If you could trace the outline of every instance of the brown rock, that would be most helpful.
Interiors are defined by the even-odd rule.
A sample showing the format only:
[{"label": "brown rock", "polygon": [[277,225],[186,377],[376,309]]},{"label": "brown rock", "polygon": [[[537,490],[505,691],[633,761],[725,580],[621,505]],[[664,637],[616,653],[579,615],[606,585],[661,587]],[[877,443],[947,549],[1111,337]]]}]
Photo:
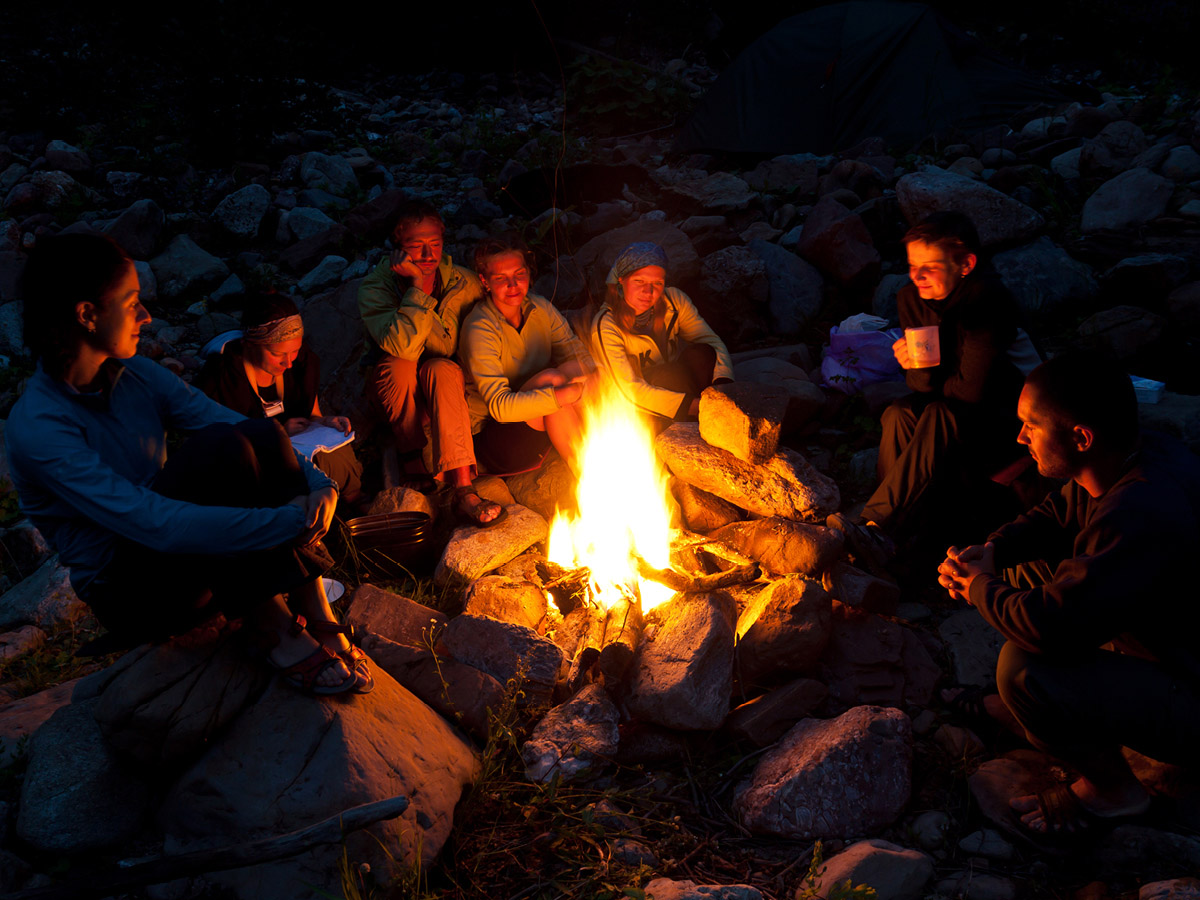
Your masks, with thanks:
[{"label": "brown rock", "polygon": [[534,544],[547,539],[548,524],[540,514],[518,504],[507,507],[507,515],[503,521],[486,528],[465,525],[454,530],[433,575],[435,583],[440,585],[469,583],[509,561]]},{"label": "brown rock", "polygon": [[516,678],[531,705],[549,701],[563,663],[563,653],[553,642],[539,636],[533,629],[478,616],[463,614],[452,619],[443,636],[444,645],[454,659],[480,669],[504,685]]},{"label": "brown rock", "polygon": [[876,615],[853,609],[834,601],[832,634],[821,663],[821,680],[829,686],[831,700],[847,706],[865,702],[888,706],[927,705],[941,672],[916,632]]},{"label": "brown rock", "polygon": [[289,247],[279,255],[279,264],[291,272],[300,275],[309,271],[328,255],[340,255],[349,236],[349,230],[341,225],[336,225],[326,231],[302,240]]},{"label": "brown rock", "polygon": [[844,285],[871,287],[877,282],[880,268],[880,256],[862,219],[840,203],[831,195],[818,201],[803,226],[797,248],[799,254]]},{"label": "brown rock", "polygon": [[1162,338],[1168,321],[1163,317],[1139,307],[1124,305],[1097,312],[1079,325],[1079,332],[1085,343],[1111,352],[1120,360],[1128,359],[1151,347]]},{"label": "brown rock", "polygon": [[678,423],[664,430],[655,441],[655,450],[676,477],[751,512],[764,516],[779,516],[799,520],[819,520],[837,508],[841,500],[836,483],[810,465],[799,453],[785,448],[762,465],[749,464],[704,441],[696,424]]},{"label": "brown rock", "polygon": [[907,716],[901,710],[872,706],[857,706],[834,720],[804,719],[760,760],[749,780],[740,786],[734,798],[734,807],[744,825],[753,832],[800,840],[854,836],[877,831],[893,823],[908,802],[911,789],[911,727]]},{"label": "brown rock", "polygon": [[788,396],[785,391],[760,384],[735,383],[706,388],[700,396],[699,427],[701,436],[707,443],[728,451],[741,460],[756,464],[765,462],[775,454],[778,446],[782,424],[788,408]]},{"label": "brown rock", "polygon": [[528,627],[541,634],[545,632],[547,613],[547,600],[544,592],[531,582],[495,575],[478,578],[467,590],[464,602],[463,612],[470,615],[481,616]]},{"label": "brown rock", "polygon": [[670,483],[671,493],[679,504],[683,521],[689,530],[702,534],[707,534],[726,525],[743,519],[746,515],[741,509],[729,502],[676,478],[671,478]]},{"label": "brown rock", "polygon": [[27,749],[28,740],[55,711],[71,702],[73,691],[81,679],[73,679],[40,692],[9,703],[0,709],[0,769],[24,758]]},{"label": "brown rock", "polygon": [[793,521],[785,518],[772,517],[730,524],[712,533],[710,537],[725,542],[746,556],[759,562],[769,575],[799,574],[819,579],[824,571],[832,565],[842,551],[842,542],[839,533],[823,526]]},{"label": "brown rock", "polygon": [[429,647],[434,639],[434,633],[445,627],[447,618],[445,614],[405,597],[369,584],[365,584],[353,589],[346,605],[346,621],[356,627],[398,643],[419,647]]},{"label": "brown rock", "polygon": [[574,496],[575,480],[570,470],[557,454],[552,452],[540,468],[533,471],[512,476],[504,480],[508,489],[517,503],[539,514],[548,522],[552,520],[556,508],[564,507],[570,504]]},{"label": "brown rock", "polygon": [[811,679],[802,678],[762,695],[735,708],[726,719],[725,728],[734,734],[761,747],[769,746],[777,741],[800,720],[811,715],[827,696],[827,690],[821,682]]},{"label": "brown rock", "polygon": [[737,622],[737,658],[738,672],[743,684],[752,683],[764,677],[783,672],[802,672],[815,667],[829,638],[831,623],[831,599],[819,583],[799,576],[790,576],[771,583],[748,603]]},{"label": "brown rock", "polygon": [[532,781],[545,783],[556,777],[566,781],[592,773],[614,756],[619,742],[618,711],[601,684],[588,684],[568,701],[553,708],[536,726],[521,750],[527,778]]},{"label": "brown rock", "polygon": [[374,497],[368,509],[367,515],[378,515],[396,512],[417,512],[427,514],[432,522],[437,518],[438,509],[431,496],[411,488],[401,486],[385,489]]},{"label": "brown rock", "polygon": [[822,579],[825,589],[836,599],[847,606],[888,615],[893,614],[900,599],[900,588],[894,583],[877,577],[854,567],[844,562],[838,562],[825,572]]}]

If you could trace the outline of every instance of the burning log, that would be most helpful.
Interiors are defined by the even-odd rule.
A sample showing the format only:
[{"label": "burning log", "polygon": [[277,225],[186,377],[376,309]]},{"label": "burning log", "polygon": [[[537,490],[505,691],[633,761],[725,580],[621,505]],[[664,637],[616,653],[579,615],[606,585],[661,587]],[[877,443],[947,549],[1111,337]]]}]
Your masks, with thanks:
[{"label": "burning log", "polygon": [[540,560],[537,565],[538,576],[542,579],[544,590],[549,593],[561,613],[565,616],[575,610],[587,596],[586,588],[590,577],[590,569],[586,566],[569,569],[549,560]]},{"label": "burning log", "polygon": [[585,685],[600,680],[610,690],[625,680],[637,649],[644,626],[639,599],[627,597],[615,603],[609,610],[598,607],[588,607],[586,612],[577,609],[575,615],[588,614],[590,618],[578,642],[568,676],[568,692],[574,694]]},{"label": "burning log", "polygon": [[703,593],[757,579],[761,573],[758,563],[752,562],[735,564],[732,568],[716,573],[692,576],[681,573],[673,569],[658,569],[639,556],[636,560],[638,572],[641,577],[667,586],[678,592],[691,593]]}]

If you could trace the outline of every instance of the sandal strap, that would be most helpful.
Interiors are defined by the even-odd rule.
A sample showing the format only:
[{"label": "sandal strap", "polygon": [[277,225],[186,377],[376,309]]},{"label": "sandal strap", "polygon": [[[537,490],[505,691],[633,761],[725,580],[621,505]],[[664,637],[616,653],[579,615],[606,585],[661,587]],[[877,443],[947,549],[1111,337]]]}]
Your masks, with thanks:
[{"label": "sandal strap", "polygon": [[[307,692],[313,692],[317,687],[316,682],[322,673],[331,666],[342,662],[341,657],[320,645],[307,657],[289,666],[279,668],[280,674],[295,685]],[[336,690],[337,686],[332,686],[328,690]]]},{"label": "sandal strap", "polygon": [[351,624],[345,624],[329,621],[314,621],[308,624],[307,628],[310,633],[325,634],[343,634],[353,643],[356,638],[361,636],[361,629]]}]

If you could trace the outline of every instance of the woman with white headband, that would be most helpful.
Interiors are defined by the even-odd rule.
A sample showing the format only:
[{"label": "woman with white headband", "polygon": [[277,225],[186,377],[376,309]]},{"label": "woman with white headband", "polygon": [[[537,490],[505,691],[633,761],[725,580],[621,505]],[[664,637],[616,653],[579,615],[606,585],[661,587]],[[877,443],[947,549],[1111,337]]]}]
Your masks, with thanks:
[{"label": "woman with white headband", "polygon": [[725,345],[704,320],[686,293],[667,284],[668,259],[661,246],[648,242],[631,243],[619,255],[608,275],[606,303],[592,319],[590,334],[594,359],[612,378],[619,389],[635,406],[664,423],[668,420],[694,420],[698,414],[700,393],[710,385],[733,381],[732,361]]}]

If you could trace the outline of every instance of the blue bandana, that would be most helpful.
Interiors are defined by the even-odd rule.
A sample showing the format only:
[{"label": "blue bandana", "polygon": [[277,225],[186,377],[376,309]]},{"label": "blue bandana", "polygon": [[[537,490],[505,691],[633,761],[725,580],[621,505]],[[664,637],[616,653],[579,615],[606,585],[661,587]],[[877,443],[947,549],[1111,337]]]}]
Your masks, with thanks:
[{"label": "blue bandana", "polygon": [[610,270],[606,279],[607,283],[612,284],[638,270],[647,266],[658,266],[666,270],[668,265],[666,254],[660,246],[651,242],[637,242],[626,247],[620,254]]}]

